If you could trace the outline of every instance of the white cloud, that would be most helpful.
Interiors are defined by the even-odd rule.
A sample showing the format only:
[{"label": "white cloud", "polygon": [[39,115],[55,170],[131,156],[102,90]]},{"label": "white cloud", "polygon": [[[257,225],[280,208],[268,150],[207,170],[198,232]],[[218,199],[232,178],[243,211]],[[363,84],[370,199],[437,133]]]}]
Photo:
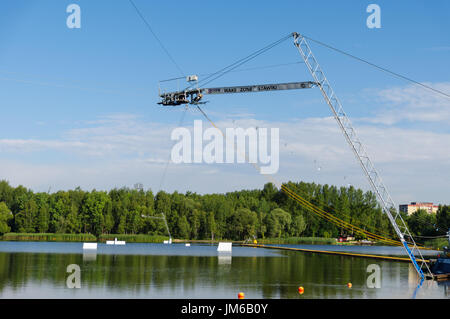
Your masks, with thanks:
[{"label": "white cloud", "polygon": [[[18,156],[16,161],[0,159],[0,176],[9,180],[14,185],[21,184],[44,192],[51,186],[52,190],[73,188],[77,186],[87,189],[109,189],[113,187],[130,186],[139,181],[146,187],[158,190],[173,143],[170,139],[171,126],[145,121],[131,115],[123,114],[107,117],[87,123],[82,128],[69,130],[57,139],[49,140],[27,139],[0,139],[0,148],[3,154],[13,155],[19,152],[27,152],[28,156]],[[379,127],[368,123],[355,127],[371,158],[396,201],[425,200],[445,202],[450,178],[450,134],[394,127]],[[300,180],[347,186],[348,183],[367,189],[367,182],[333,117],[296,119],[270,122],[247,118],[220,121],[215,124],[222,128],[237,126],[245,128],[252,126],[269,128],[276,127],[280,128],[280,172],[273,177],[279,181]],[[170,164],[163,185],[170,191],[222,192],[262,186],[268,180],[248,164],[199,164],[181,165]],[[29,159],[37,151],[53,151],[77,156],[76,160],[69,162],[61,160],[51,165],[38,164]],[[187,119],[184,123],[192,129],[193,121]],[[210,124],[204,121],[203,126],[205,130]]]},{"label": "white cloud", "polygon": [[[450,123],[450,98],[444,96],[430,90],[412,84],[408,86],[386,89],[376,92],[379,100],[384,106],[377,110],[377,114],[372,118],[364,118],[369,122],[391,125],[401,121],[417,122],[446,123]],[[423,83],[428,86],[450,95],[450,83],[445,82],[443,83]]]},{"label": "white cloud", "polygon": [[0,139],[0,151],[4,153],[29,153],[41,151],[55,151],[75,155],[84,158],[118,158],[126,156],[137,157],[143,157],[148,156],[150,161],[165,161],[166,155],[171,146],[170,135],[171,128],[157,123],[148,123],[141,121],[133,115],[122,114],[120,115],[114,115],[84,123],[85,127],[77,129],[72,129],[67,131],[57,139],[46,140],[32,139]]}]

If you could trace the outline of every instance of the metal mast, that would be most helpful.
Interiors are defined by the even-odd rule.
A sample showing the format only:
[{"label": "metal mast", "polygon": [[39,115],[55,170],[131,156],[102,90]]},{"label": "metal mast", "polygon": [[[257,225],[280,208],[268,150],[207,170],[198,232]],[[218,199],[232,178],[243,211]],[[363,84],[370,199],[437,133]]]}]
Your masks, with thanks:
[{"label": "metal mast", "polygon": [[[362,143],[357,136],[355,131],[341,104],[312,52],[304,36],[294,32],[293,34],[294,40],[294,44],[297,48],[310,72],[314,80],[320,89],[340,128],[363,170],[382,207],[383,212],[387,215],[415,268],[419,276],[423,279],[424,275],[422,268],[424,266],[428,273],[432,275],[430,270],[408,229],[405,222],[399,212],[397,212],[395,204],[382,181],[382,180],[368,156]],[[422,261],[420,266],[416,261],[415,254],[419,255]],[[408,242],[410,243],[412,248],[408,247]]]},{"label": "metal mast", "polygon": [[172,241],[172,238],[170,232],[167,222],[166,217],[165,219],[165,214],[163,213],[161,213],[163,217],[162,217],[164,220],[165,225],[169,235],[169,243],[173,242]]},{"label": "metal mast", "polygon": [[167,222],[166,218],[164,213],[161,213],[162,217],[154,216],[147,216],[142,214],[141,217],[144,218],[162,219],[164,220],[164,223],[168,232],[169,238],[169,243],[172,243],[172,239],[171,235]]}]

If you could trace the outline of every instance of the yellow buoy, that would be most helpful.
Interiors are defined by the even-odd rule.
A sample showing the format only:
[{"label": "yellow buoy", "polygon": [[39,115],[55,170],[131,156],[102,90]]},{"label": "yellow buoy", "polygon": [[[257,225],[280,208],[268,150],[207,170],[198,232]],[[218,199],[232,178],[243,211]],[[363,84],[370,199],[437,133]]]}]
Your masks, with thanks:
[{"label": "yellow buoy", "polygon": [[239,292],[238,295],[238,299],[244,299],[245,295],[243,292]]},{"label": "yellow buoy", "polygon": [[347,283],[347,287],[350,288],[352,288],[352,283]]},{"label": "yellow buoy", "polygon": [[301,285],[299,288],[298,286],[298,290],[299,294],[303,294],[304,293],[304,289]]}]

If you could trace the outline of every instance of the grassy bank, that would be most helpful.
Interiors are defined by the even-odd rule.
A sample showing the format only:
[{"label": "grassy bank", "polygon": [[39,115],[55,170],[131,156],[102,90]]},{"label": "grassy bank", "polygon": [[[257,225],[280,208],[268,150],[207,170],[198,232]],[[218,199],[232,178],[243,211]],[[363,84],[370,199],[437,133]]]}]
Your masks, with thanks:
[{"label": "grassy bank", "polygon": [[98,239],[99,242],[105,242],[111,240],[113,241],[116,237],[118,241],[124,241],[128,243],[163,243],[164,240],[168,240],[170,238],[167,236],[156,235],[136,234],[135,235],[129,234],[105,234],[99,236]]},{"label": "grassy bank", "polygon": [[1,240],[6,241],[47,241],[76,242],[94,242],[98,239],[94,235],[90,234],[65,234],[43,233],[7,233],[1,236]]},{"label": "grassy bank", "polygon": [[447,238],[436,238],[438,239],[429,240],[424,242],[424,246],[427,247],[432,248],[436,250],[442,250],[444,246],[447,246],[448,248],[449,243]]},{"label": "grassy bank", "polygon": [[289,237],[285,238],[271,238],[257,239],[258,244],[304,244],[327,245],[331,245],[336,243],[336,240],[333,238],[310,237],[309,237]]},{"label": "grassy bank", "polygon": [[0,240],[5,241],[34,241],[65,242],[105,242],[108,240],[113,240],[117,237],[117,240],[125,241],[129,243],[163,243],[164,240],[168,240],[169,238],[165,236],[140,234],[138,235],[112,234],[108,234],[100,235],[98,238],[92,234],[65,234],[43,233],[7,233],[0,237]]}]

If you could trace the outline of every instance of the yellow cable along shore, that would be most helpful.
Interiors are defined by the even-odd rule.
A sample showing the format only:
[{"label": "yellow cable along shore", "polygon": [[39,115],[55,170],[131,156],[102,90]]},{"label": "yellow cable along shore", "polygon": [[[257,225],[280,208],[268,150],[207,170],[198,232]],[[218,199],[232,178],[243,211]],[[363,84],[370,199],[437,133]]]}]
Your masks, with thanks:
[{"label": "yellow cable along shore", "polygon": [[[329,251],[305,249],[288,247],[272,246],[263,245],[259,244],[241,244],[241,246],[259,248],[277,249],[303,252],[314,253],[321,253],[325,254],[338,255],[354,257],[370,258],[377,259],[394,261],[405,262],[411,262],[410,258],[406,257],[400,257],[386,256],[378,255],[362,254],[346,252]],[[429,264],[430,260],[423,259],[415,259],[419,262],[425,262]]]}]

